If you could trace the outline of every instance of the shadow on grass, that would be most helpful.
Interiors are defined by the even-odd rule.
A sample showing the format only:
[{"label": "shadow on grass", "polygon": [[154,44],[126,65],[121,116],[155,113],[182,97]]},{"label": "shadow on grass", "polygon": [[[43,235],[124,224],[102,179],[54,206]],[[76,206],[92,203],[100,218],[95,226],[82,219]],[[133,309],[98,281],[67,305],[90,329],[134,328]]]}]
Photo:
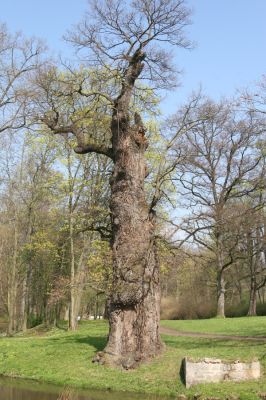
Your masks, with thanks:
[{"label": "shadow on grass", "polygon": [[107,338],[105,337],[95,337],[91,336],[85,337],[85,336],[83,337],[76,337],[74,341],[78,343],[84,343],[94,347],[97,351],[102,351],[105,347],[107,343]]},{"label": "shadow on grass", "polygon": [[76,336],[72,335],[67,337],[59,338],[55,338],[47,339],[52,341],[53,343],[57,341],[63,344],[67,344],[71,343],[75,344],[76,343],[82,344],[86,344],[95,348],[96,351],[102,351],[106,345],[107,341],[107,337],[103,336]]},{"label": "shadow on grass", "polygon": [[185,361],[183,358],[182,360],[179,373],[180,379],[183,385],[185,386],[186,382],[185,384]]}]

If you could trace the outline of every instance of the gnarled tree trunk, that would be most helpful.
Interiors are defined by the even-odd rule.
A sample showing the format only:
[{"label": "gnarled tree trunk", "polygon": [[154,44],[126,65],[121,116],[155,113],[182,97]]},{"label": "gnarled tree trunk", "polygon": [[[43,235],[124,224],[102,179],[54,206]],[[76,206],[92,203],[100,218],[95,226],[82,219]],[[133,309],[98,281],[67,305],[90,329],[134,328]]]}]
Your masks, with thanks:
[{"label": "gnarled tree trunk", "polygon": [[113,282],[113,288],[110,303],[110,311],[109,320],[110,326],[108,343],[101,358],[108,364],[120,366],[127,369],[133,368],[140,362],[159,354],[162,347],[159,332],[160,306],[159,266],[154,235],[155,225],[155,214],[149,208],[145,198],[144,181],[147,174],[147,169],[144,156],[147,145],[144,128],[139,116],[135,114],[135,125],[130,125],[128,113],[128,107],[132,89],[135,80],[142,68],[141,59],[132,63],[128,70],[127,81],[115,104],[111,127],[112,131],[114,168],[111,180],[111,210],[112,218]]},{"label": "gnarled tree trunk", "polygon": [[[76,136],[77,144],[74,150],[77,154],[96,153],[105,155],[113,160],[114,168],[111,184],[111,198],[113,265],[113,289],[110,301],[110,327],[109,340],[104,353],[98,356],[98,361],[104,361],[127,368],[133,367],[139,362],[159,353],[161,346],[159,331],[159,271],[154,234],[154,214],[146,202],[144,191],[144,181],[146,174],[144,155],[147,144],[145,133],[140,117],[136,115],[135,124],[130,124],[130,103],[134,87],[139,92],[135,84],[143,70],[146,57],[146,70],[142,77],[145,81],[149,80],[159,88],[173,87],[175,69],[171,62],[171,54],[161,48],[160,43],[182,48],[190,48],[190,41],[185,38],[184,29],[189,23],[189,10],[182,1],[171,0],[167,1],[144,0],[123,3],[118,0],[113,1],[111,11],[109,1],[98,2],[94,0],[90,11],[90,21],[86,21],[77,27],[77,32],[69,35],[70,41],[80,49],[89,50],[88,56],[89,65],[93,61],[92,75],[85,74],[79,78],[80,74],[72,75],[77,84],[71,79],[71,85],[62,85],[62,98],[60,85],[51,86],[49,73],[48,85],[40,79],[45,95],[52,99],[50,87],[58,99],[68,98],[73,86],[73,104],[76,104],[76,95],[92,99],[88,109],[78,106],[81,114],[74,112],[73,116],[68,117],[72,112],[70,107],[66,114],[61,102],[56,101],[52,111],[50,99],[48,107],[49,112],[42,114],[41,119],[53,132],[58,134],[71,133]],[[92,138],[90,124],[84,122],[98,110],[98,104],[108,104],[112,107],[112,147],[106,142],[107,136],[99,134]],[[94,68],[101,74],[99,83],[92,79]],[[115,98],[109,96],[108,92],[117,93]],[[105,99],[103,103],[97,99]],[[99,143],[100,136],[104,140]],[[111,89],[112,82],[116,85]],[[154,200],[152,206],[159,200]],[[82,115],[85,117],[83,124]]]},{"label": "gnarled tree trunk", "polygon": [[162,346],[159,333],[160,305],[159,267],[156,251],[155,236],[155,213],[147,203],[144,190],[144,182],[147,172],[144,155],[148,144],[145,135],[145,131],[140,116],[135,112],[135,123],[131,123],[129,113],[132,95],[136,80],[142,72],[145,55],[142,51],[143,43],[131,56],[127,55],[128,65],[123,72],[120,94],[114,99],[110,100],[113,111],[111,123],[112,145],[109,149],[105,144],[86,143],[81,128],[73,124],[65,127],[57,126],[57,120],[52,121],[46,118],[42,120],[56,133],[67,133],[71,132],[76,136],[78,146],[74,148],[76,153],[81,154],[93,152],[106,155],[112,159],[114,163],[113,174],[111,180],[111,197],[110,206],[112,221],[113,279],[113,287],[110,302],[109,318],[110,326],[108,344],[103,352],[98,353],[93,361],[126,368],[133,368],[139,363],[160,353]]},{"label": "gnarled tree trunk", "polygon": [[132,367],[136,362],[157,354],[161,347],[159,332],[159,304],[160,300],[159,277],[159,269],[154,240],[154,223],[149,212],[144,193],[144,180],[146,171],[144,159],[144,145],[135,143],[134,135],[132,130],[130,136],[128,134],[121,138],[120,148],[117,153],[117,158],[113,175],[111,207],[113,223],[113,266],[114,270],[113,287],[110,310],[110,328],[109,341],[105,352],[113,354],[115,362],[126,368]]}]

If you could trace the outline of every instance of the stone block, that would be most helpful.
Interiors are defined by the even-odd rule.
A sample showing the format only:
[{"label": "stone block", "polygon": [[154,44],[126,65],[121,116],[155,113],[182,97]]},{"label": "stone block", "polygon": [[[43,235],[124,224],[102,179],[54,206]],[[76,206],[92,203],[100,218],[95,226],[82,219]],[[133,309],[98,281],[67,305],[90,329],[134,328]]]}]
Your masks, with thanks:
[{"label": "stone block", "polygon": [[186,387],[188,388],[193,385],[201,383],[216,383],[229,380],[230,381],[240,381],[251,380],[260,378],[261,371],[260,362],[256,360],[249,362],[243,362],[238,360],[231,362],[224,361],[220,359],[206,358],[196,361],[185,357],[182,362],[182,372]]}]

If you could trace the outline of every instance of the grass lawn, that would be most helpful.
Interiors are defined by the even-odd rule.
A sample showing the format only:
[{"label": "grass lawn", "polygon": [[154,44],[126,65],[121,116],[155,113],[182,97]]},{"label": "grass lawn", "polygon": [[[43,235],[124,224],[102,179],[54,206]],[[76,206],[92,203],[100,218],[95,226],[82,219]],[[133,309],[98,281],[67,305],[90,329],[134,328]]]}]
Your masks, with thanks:
[{"label": "grass lawn", "polygon": [[241,318],[217,318],[202,320],[165,320],[161,321],[161,325],[170,328],[180,331],[194,332],[203,333],[209,333],[229,335],[246,336],[266,336],[266,317],[243,317]]},{"label": "grass lawn", "polygon": [[[257,356],[260,360],[263,368],[266,371],[266,343],[258,342],[213,340],[197,338],[162,336],[167,347],[163,355],[133,371],[122,371],[93,364],[91,360],[96,351],[102,350],[106,342],[107,324],[102,321],[91,321],[82,323],[78,332],[74,333],[56,329],[47,333],[37,334],[32,331],[26,335],[0,339],[0,374],[36,379],[45,382],[82,388],[100,389],[117,391],[138,392],[150,394],[176,396],[182,394],[189,396],[201,393],[203,397],[219,397],[224,399],[228,396],[237,396],[241,399],[259,399],[258,393],[266,393],[266,376],[255,382],[199,385],[187,390],[180,380],[179,371],[181,360],[184,356],[198,357],[218,357],[229,360],[236,359],[251,359]],[[224,333],[250,335],[262,335],[262,324],[266,327],[264,316],[256,318],[196,321],[163,321],[162,325],[174,327],[172,323],[176,324],[176,329],[180,329],[178,323],[182,325],[184,330]],[[241,325],[245,332],[240,330]],[[261,329],[257,329],[259,325]]]}]

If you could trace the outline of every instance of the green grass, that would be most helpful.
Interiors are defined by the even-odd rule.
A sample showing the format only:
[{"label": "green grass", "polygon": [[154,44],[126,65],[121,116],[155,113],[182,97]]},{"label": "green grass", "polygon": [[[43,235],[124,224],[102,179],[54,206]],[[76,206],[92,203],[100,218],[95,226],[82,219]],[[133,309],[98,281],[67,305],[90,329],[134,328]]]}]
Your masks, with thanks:
[{"label": "green grass", "polygon": [[252,317],[230,318],[222,319],[224,318],[217,318],[202,320],[177,320],[161,321],[161,325],[167,327],[180,331],[207,333],[221,334],[228,335],[251,336],[266,336],[266,316],[262,317]]},{"label": "green grass", "polygon": [[[179,373],[181,359],[186,355],[194,358],[209,357],[218,357],[224,359],[251,359],[255,357],[259,358],[265,371],[266,365],[266,343],[258,342],[213,340],[198,338],[163,336],[166,346],[166,350],[163,355],[133,371],[122,371],[93,364],[91,360],[96,351],[102,350],[106,342],[107,324],[102,321],[92,321],[81,324],[79,331],[74,333],[56,329],[49,332],[42,331],[39,337],[34,330],[24,336],[0,339],[0,374],[25,378],[29,378],[61,385],[67,385],[79,388],[99,389],[116,391],[137,392],[160,395],[175,396],[182,394],[190,396],[200,392],[203,397],[219,397],[223,399],[230,395],[239,396],[240,399],[258,399],[258,393],[266,392],[266,379],[264,375],[258,382],[231,383],[199,385],[187,390],[180,380]],[[209,332],[239,334],[240,325],[244,328],[245,320],[248,326],[243,334],[262,334],[261,330],[256,327],[265,324],[265,318],[253,318],[228,320],[184,321],[163,321],[163,325],[169,326],[173,323],[183,323],[184,330],[192,330]],[[227,321],[229,329],[224,329]]]}]

